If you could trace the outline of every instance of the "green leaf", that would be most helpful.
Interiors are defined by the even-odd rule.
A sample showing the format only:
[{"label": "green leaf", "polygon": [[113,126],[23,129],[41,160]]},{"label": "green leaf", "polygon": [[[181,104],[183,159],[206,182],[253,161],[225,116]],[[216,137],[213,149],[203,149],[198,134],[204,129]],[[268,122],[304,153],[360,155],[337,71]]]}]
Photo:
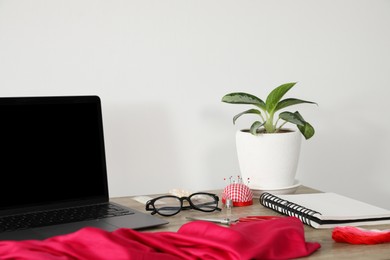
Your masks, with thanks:
[{"label": "green leaf", "polygon": [[235,124],[236,120],[241,116],[245,114],[256,114],[261,115],[261,112],[259,110],[255,109],[249,109],[234,116],[233,120],[233,124]]},{"label": "green leaf", "polygon": [[233,104],[250,104],[255,105],[264,110],[265,110],[265,105],[264,101],[257,97],[253,95],[246,93],[240,92],[236,92],[234,93],[230,93],[226,95],[222,98],[222,102]]},{"label": "green leaf", "polygon": [[290,123],[292,123],[296,125],[303,126],[306,122],[303,120],[302,122],[302,117],[298,114],[290,112],[283,112],[279,114],[279,118],[284,120]]},{"label": "green leaf", "polygon": [[298,124],[298,128],[300,131],[304,136],[306,140],[311,138],[314,134],[315,132],[314,128],[307,122],[306,121],[304,126],[299,126]]},{"label": "green leaf", "polygon": [[277,111],[290,106],[298,104],[307,103],[312,104],[316,104],[317,106],[317,103],[309,101],[302,100],[293,98],[288,98],[283,100],[278,103],[274,111]]},{"label": "green leaf", "polygon": [[298,128],[305,138],[306,140],[311,138],[314,135],[315,131],[313,127],[307,122],[305,121],[298,111],[297,110],[294,114],[303,122],[304,122],[304,124],[303,126],[299,125],[297,125]]},{"label": "green leaf", "polygon": [[278,103],[282,98],[296,83],[295,82],[293,83],[286,83],[276,88],[267,96],[266,103],[266,111],[267,111],[271,114],[274,112],[276,107]]},{"label": "green leaf", "polygon": [[315,131],[313,127],[307,122],[305,121],[298,111],[294,112],[296,113],[286,112],[284,112],[279,114],[279,118],[280,118],[286,121],[294,124],[297,125],[298,128],[302,134],[306,139],[309,139],[314,135]]},{"label": "green leaf", "polygon": [[250,128],[250,133],[253,135],[257,135],[257,130],[264,125],[264,123],[257,121],[255,121]]}]

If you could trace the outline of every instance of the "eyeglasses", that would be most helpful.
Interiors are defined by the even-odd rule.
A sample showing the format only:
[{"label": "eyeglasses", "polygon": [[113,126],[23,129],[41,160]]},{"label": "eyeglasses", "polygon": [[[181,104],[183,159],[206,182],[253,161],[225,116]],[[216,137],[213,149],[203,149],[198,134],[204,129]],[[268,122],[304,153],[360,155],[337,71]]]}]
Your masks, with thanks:
[{"label": "eyeglasses", "polygon": [[[205,212],[212,212],[216,210],[222,210],[218,206],[219,197],[215,194],[199,192],[200,193],[194,193],[187,197],[180,197],[169,195],[158,197],[148,201],[146,204],[146,211],[152,211],[151,214],[153,215],[157,213],[163,216],[172,216],[178,213],[182,210],[194,209]],[[183,206],[183,203],[188,204]]]}]

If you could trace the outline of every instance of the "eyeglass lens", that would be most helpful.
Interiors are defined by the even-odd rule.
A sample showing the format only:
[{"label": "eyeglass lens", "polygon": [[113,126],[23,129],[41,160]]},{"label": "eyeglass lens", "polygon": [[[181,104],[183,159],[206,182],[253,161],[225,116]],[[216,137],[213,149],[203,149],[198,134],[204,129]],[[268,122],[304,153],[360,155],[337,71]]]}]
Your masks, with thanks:
[{"label": "eyeglass lens", "polygon": [[212,196],[207,194],[195,194],[189,197],[189,198],[194,207],[203,211],[214,211],[218,205],[218,201]]},{"label": "eyeglass lens", "polygon": [[173,215],[180,211],[182,206],[182,202],[181,201],[178,197],[170,196],[164,196],[166,197],[162,197],[155,201],[154,206],[157,212],[158,213],[162,215]]}]

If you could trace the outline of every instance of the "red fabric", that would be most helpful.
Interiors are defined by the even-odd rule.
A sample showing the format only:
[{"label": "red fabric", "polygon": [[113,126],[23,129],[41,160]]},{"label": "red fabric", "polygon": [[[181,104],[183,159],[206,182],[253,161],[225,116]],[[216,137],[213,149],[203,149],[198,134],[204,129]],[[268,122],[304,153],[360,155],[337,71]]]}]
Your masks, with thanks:
[{"label": "red fabric", "polygon": [[386,243],[390,242],[390,230],[382,230],[384,231],[377,230],[369,230],[361,228],[350,226],[340,226],[334,228],[332,232],[332,238],[337,242],[347,243],[354,244],[365,244],[370,245],[375,244]]},{"label": "red fabric", "polygon": [[212,223],[201,221],[196,221],[185,224],[176,232],[141,232],[130,229],[122,228],[113,232],[109,232],[94,228],[85,228],[71,234],[53,237],[42,241],[35,240],[15,241],[0,241],[0,259],[4,260],[8,259],[19,260],[25,259],[34,260],[67,260],[71,259],[86,260],[92,259],[96,260],[117,259],[115,260],[142,259],[177,260],[182,259],[219,259],[223,260],[232,259],[290,259],[309,255],[319,248],[321,244],[306,242],[304,236],[303,224],[297,219],[292,217],[288,217],[266,221],[250,222],[239,223],[228,228]]}]

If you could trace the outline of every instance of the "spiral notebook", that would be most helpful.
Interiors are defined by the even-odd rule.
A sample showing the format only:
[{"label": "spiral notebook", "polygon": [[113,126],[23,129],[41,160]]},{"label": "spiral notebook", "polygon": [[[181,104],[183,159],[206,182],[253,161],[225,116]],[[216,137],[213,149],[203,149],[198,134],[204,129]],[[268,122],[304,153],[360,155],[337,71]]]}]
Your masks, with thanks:
[{"label": "spiral notebook", "polygon": [[299,218],[304,224],[318,229],[331,228],[338,226],[354,226],[373,225],[390,224],[390,210],[388,210],[378,207],[335,193],[328,192],[326,193],[299,194],[279,195],[275,195],[265,192],[260,197],[260,204],[282,214]]}]

